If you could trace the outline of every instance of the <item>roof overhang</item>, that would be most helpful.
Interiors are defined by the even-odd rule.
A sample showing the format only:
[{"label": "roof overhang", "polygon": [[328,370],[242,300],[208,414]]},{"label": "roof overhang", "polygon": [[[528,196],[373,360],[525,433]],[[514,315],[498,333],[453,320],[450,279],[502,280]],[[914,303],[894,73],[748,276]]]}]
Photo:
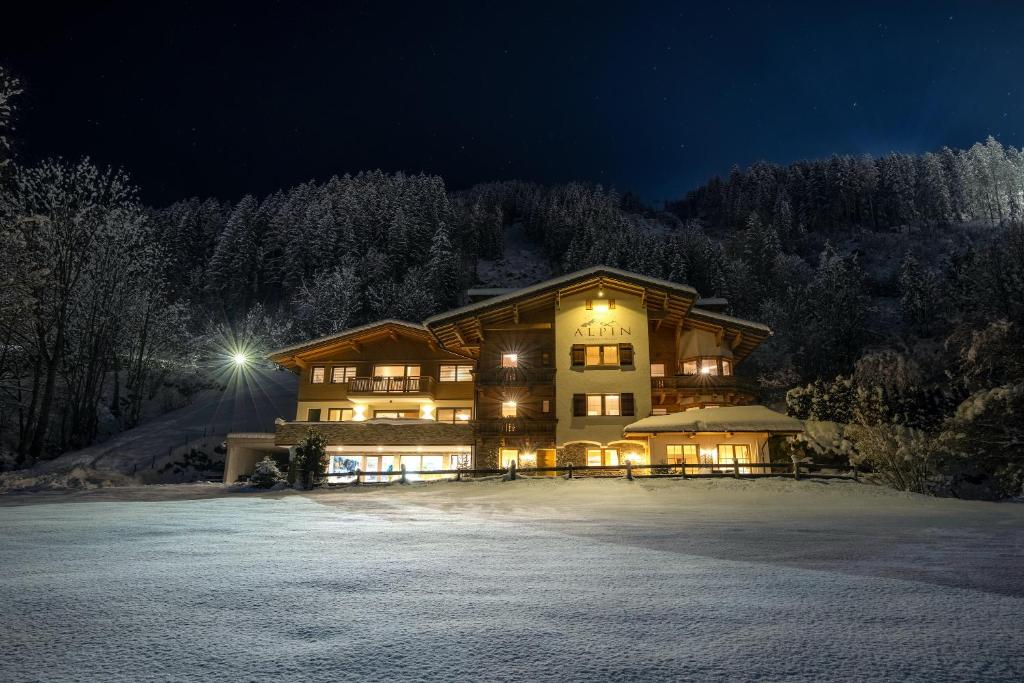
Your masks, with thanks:
[{"label": "roof overhang", "polygon": [[[362,344],[388,338],[397,339],[399,336],[418,339],[431,346],[440,348],[435,337],[424,325],[405,321],[388,319],[345,330],[330,335],[281,348],[267,354],[267,358],[278,365],[297,372],[304,367],[309,359],[334,349],[350,349],[359,350]],[[445,348],[443,352],[452,353],[453,356],[462,357]]]},{"label": "roof overhang", "polygon": [[625,435],[632,436],[651,435],[665,433],[734,433],[752,432],[778,434],[797,434],[803,431],[803,424],[798,420],[760,405],[750,405],[697,409],[666,415],[653,416],[642,419],[628,425],[623,430]]},{"label": "roof overhang", "polygon": [[712,311],[692,307],[682,325],[687,328],[700,329],[713,332],[720,337],[719,343],[728,342],[733,354],[734,361],[739,362],[747,356],[759,345],[772,335],[771,329],[763,324]]},{"label": "roof overhang", "polygon": [[697,291],[691,287],[606,266],[596,266],[567,274],[430,317],[424,323],[437,337],[446,348],[474,357],[478,357],[480,344],[484,341],[485,327],[508,323],[518,323],[520,313],[538,309],[557,307],[562,297],[574,294],[596,286],[641,297],[650,319],[673,325],[684,320],[697,299]]}]

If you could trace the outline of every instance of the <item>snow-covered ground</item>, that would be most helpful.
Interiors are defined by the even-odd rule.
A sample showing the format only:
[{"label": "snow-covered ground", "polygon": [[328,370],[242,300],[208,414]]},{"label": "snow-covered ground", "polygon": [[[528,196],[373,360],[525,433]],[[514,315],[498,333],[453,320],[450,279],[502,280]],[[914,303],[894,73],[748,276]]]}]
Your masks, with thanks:
[{"label": "snow-covered ground", "polygon": [[0,491],[57,489],[129,484],[133,481],[152,481],[160,477],[157,471],[164,462],[174,459],[172,449],[187,448],[191,444],[213,455],[213,448],[222,442],[228,432],[273,432],[275,417],[294,418],[297,377],[291,373],[250,365],[243,374],[229,381],[225,391],[205,391],[189,406],[172,411],[112,437],[104,442],[39,463],[33,468],[0,474]]},{"label": "snow-covered ground", "polygon": [[555,681],[576,680],[781,680],[1020,681],[1024,674],[1024,506],[923,498],[856,483],[777,480],[735,481],[528,480],[515,482],[445,483],[295,493],[237,494],[212,486],[170,486],[0,497],[0,681],[48,680],[373,680]]}]

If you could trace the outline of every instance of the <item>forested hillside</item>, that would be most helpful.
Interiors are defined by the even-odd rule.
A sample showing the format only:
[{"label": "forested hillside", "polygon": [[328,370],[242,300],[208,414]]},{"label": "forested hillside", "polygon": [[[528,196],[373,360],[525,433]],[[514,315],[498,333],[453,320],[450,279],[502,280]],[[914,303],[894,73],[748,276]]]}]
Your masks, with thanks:
[{"label": "forested hillside", "polygon": [[[126,174],[81,161],[52,160],[31,166],[5,156],[0,201],[0,444],[10,468],[90,444],[175,406],[219,380],[199,364],[244,348],[251,351],[332,332],[385,316],[415,320],[458,303],[469,285],[520,285],[546,274],[602,263],[690,284],[704,296],[725,296],[733,313],[769,323],[776,335],[744,365],[762,384],[765,402],[787,402],[796,416],[850,424],[830,450],[815,442],[818,457],[852,457],[908,489],[987,495],[1021,492],[1024,434],[1019,426],[1024,397],[1024,228],[1024,154],[990,139],[969,149],[797,162],[786,167],[762,162],[710,182],[660,209],[643,206],[634,196],[579,182],[551,187],[516,181],[486,183],[453,193],[440,177],[371,171],[327,179],[233,201],[191,198],[163,207],[146,207]],[[6,118],[18,84],[7,75],[0,82],[0,155],[7,149]],[[516,261],[502,265],[505,249],[516,251]]]}]

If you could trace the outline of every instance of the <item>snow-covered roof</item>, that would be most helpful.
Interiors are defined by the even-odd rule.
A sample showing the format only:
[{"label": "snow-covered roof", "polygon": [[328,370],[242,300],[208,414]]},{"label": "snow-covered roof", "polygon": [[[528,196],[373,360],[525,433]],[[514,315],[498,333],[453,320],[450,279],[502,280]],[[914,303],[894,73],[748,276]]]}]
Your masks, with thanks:
[{"label": "snow-covered roof", "polygon": [[369,331],[376,328],[391,325],[406,327],[422,332],[429,332],[423,324],[395,319],[385,319],[360,326],[341,331],[322,337],[301,342],[269,352],[267,356],[271,358],[303,349],[314,347],[353,335]]},{"label": "snow-covered roof", "polygon": [[697,409],[665,415],[653,416],[632,423],[625,427],[624,433],[702,432],[800,432],[804,428],[800,421],[760,405],[747,405]]},{"label": "snow-covered roof", "polygon": [[436,322],[509,302],[590,277],[604,276],[617,277],[632,281],[679,292],[683,292],[696,297],[697,291],[693,287],[608,266],[601,265],[575,271],[500,295],[437,314],[426,319],[423,323],[428,326]]},{"label": "snow-covered roof", "polygon": [[688,317],[699,318],[716,321],[723,323],[746,327],[762,331],[770,335],[772,330],[766,325],[760,323],[701,308],[694,306],[689,312]]}]

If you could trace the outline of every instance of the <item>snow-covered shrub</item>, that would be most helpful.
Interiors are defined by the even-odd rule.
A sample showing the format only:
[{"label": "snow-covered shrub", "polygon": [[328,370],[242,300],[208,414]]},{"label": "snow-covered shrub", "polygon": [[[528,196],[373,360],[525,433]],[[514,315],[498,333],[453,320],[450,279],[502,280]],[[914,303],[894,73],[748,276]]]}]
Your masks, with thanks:
[{"label": "snow-covered shrub", "polygon": [[899,490],[921,493],[938,493],[944,488],[945,479],[940,473],[944,450],[939,440],[921,431],[894,424],[878,424],[870,426],[850,425],[846,428],[846,434],[857,448],[851,455],[851,463],[855,465],[866,465],[883,483]]},{"label": "snow-covered shrub", "polygon": [[1015,384],[976,391],[960,404],[943,432],[943,439],[949,449],[959,455],[960,468],[950,471],[953,493],[973,497],[994,497],[1017,496],[1024,494],[1024,391],[1024,384]]},{"label": "snow-covered shrub", "polygon": [[270,488],[284,479],[274,460],[267,456],[256,464],[254,471],[249,480],[249,484],[253,487],[258,488]]},{"label": "snow-covered shrub", "polygon": [[296,446],[293,464],[298,471],[298,482],[303,486],[319,483],[323,478],[328,465],[328,457],[326,451],[326,439],[318,430],[310,429],[307,434]]}]

